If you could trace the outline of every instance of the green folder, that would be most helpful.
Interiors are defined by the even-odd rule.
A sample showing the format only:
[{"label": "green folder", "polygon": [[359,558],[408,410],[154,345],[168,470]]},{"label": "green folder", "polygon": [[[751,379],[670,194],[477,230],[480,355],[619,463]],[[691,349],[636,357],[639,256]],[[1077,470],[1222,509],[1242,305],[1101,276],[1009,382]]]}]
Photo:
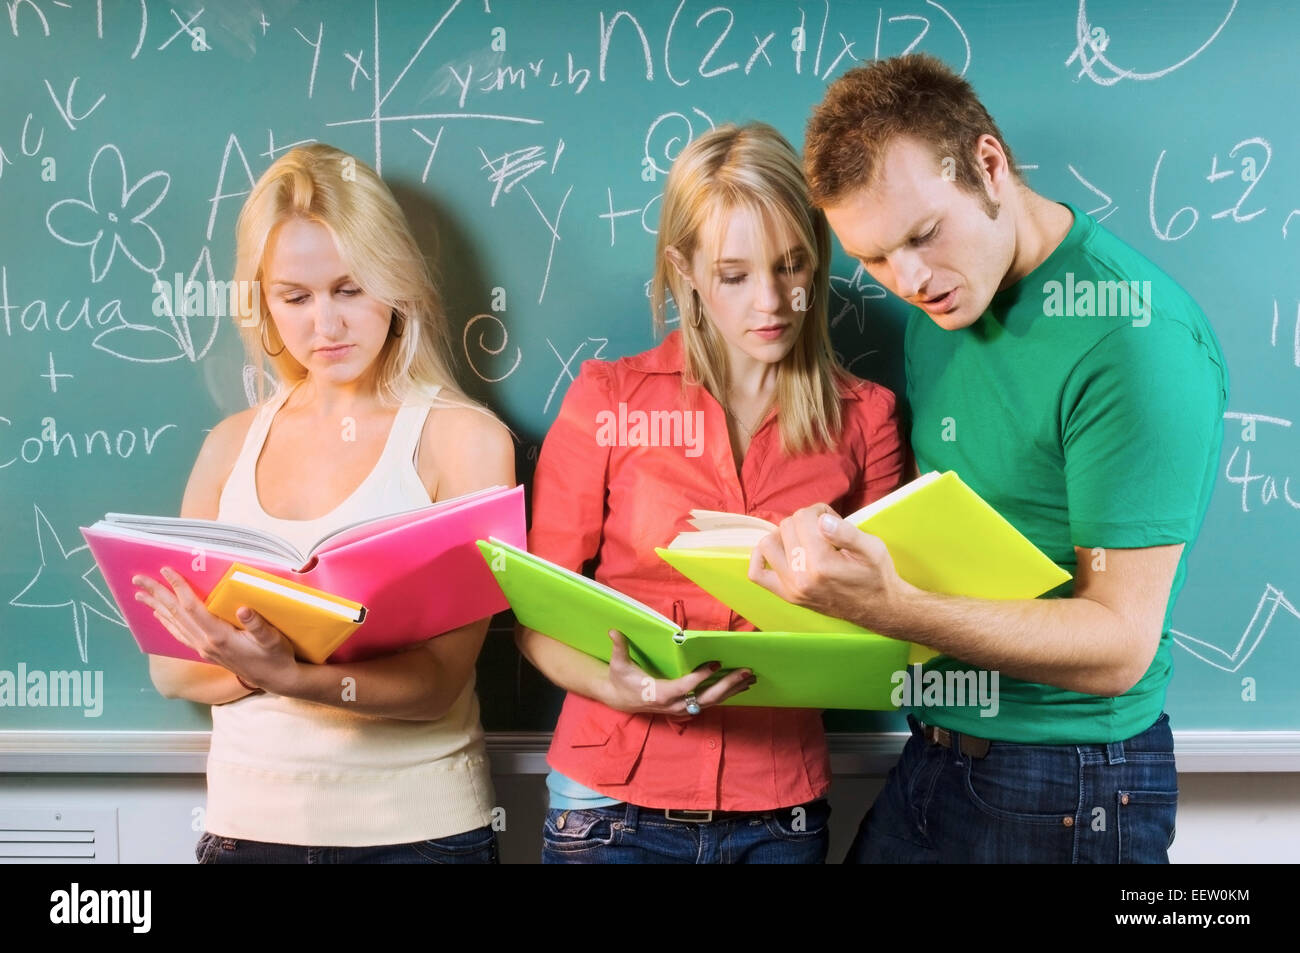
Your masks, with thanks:
[{"label": "green folder", "polygon": [[844,632],[741,632],[680,629],[673,621],[640,602],[588,578],[492,537],[477,544],[520,623],[606,662],[613,648],[607,631],[617,629],[628,638],[630,658],[654,677],[669,679],[683,676],[706,662],[717,661],[723,666],[718,675],[741,667],[751,669],[757,677],[755,685],[721,703],[732,706],[895,710],[891,697],[909,662],[909,644],[872,633]]}]

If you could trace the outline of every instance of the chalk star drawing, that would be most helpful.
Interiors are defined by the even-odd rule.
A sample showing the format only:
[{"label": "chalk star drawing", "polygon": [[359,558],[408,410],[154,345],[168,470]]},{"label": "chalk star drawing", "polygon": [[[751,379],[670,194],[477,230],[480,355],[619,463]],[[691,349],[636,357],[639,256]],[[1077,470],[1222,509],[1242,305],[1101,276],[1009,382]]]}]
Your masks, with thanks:
[{"label": "chalk star drawing", "polygon": [[858,264],[852,276],[848,278],[831,275],[829,285],[832,302],[828,309],[830,327],[835,328],[846,316],[853,315],[859,334],[864,333],[870,306],[867,302],[887,298],[887,292],[883,287],[870,281],[865,269],[862,265]]},{"label": "chalk star drawing", "polygon": [[1175,643],[1206,663],[1227,672],[1236,672],[1246,663],[1262,640],[1279,608],[1283,608],[1300,620],[1300,612],[1285,597],[1283,593],[1270,584],[1266,584],[1265,589],[1246,628],[1237,644],[1230,653],[1212,644],[1172,629],[1171,633]]},{"label": "chalk star drawing", "polygon": [[[99,572],[87,544],[68,550],[39,506],[34,504],[36,523],[36,542],[41,564],[26,586],[9,601],[10,606],[33,608],[71,608],[74,631],[80,659],[84,663],[88,661],[87,637],[90,612],[124,628],[125,622],[112,600],[90,577]],[[64,586],[68,573],[77,575],[96,598],[97,605],[77,596],[82,594],[69,595]],[[83,570],[80,566],[86,562],[90,565]]]}]

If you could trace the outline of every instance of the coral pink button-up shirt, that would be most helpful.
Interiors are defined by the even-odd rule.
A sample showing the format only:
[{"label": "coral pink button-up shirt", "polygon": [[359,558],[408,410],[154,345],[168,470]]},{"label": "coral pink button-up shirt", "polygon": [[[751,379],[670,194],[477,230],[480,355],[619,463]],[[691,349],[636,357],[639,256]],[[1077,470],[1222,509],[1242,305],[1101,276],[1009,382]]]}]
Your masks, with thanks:
[{"label": "coral pink button-up shirt", "polygon": [[[594,562],[594,579],[649,605],[686,629],[753,630],[752,626],[665,563],[653,552],[686,529],[691,508],[752,514],[776,523],[803,507],[823,501],[844,515],[892,491],[902,479],[903,455],[893,393],[880,385],[858,380],[841,391],[844,427],[836,449],[797,456],[782,455],[775,409],[759,424],[738,473],[729,441],[725,411],[704,387],[690,387],[692,403],[683,397],[683,354],[679,331],[671,334],[657,348],[613,362],[589,360],[582,365],[544,442],[535,476],[529,550],[576,572]],[[819,710],[713,706],[692,718],[621,712],[570,691],[566,697],[547,760],[554,769],[604,795],[649,808],[758,811],[799,804],[824,795],[830,783],[829,758]],[[637,412],[679,412],[639,430]]]}]

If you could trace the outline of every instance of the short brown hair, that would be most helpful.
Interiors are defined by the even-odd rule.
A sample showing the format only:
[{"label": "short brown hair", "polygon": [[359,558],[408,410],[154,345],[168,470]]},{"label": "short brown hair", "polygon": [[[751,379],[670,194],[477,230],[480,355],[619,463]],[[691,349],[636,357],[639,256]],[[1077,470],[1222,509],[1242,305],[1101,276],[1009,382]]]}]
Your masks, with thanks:
[{"label": "short brown hair", "polygon": [[1013,175],[1020,179],[1009,148],[996,124],[977,97],[971,85],[934,56],[919,53],[882,60],[849,71],[832,83],[809,121],[805,135],[804,166],[812,202],[819,207],[830,205],[859,189],[872,186],[885,151],[897,136],[910,136],[930,145],[937,155],[954,158],[954,181],[965,190],[984,198],[981,170],[975,156],[976,141],[984,134],[992,135],[1001,145]]}]

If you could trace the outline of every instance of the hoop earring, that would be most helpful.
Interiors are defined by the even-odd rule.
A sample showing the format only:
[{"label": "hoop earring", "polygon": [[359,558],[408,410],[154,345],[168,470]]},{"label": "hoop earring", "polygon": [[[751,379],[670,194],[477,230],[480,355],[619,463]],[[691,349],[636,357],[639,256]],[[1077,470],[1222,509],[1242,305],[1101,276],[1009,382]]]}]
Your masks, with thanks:
[{"label": "hoop earring", "polygon": [[269,322],[264,320],[259,331],[259,341],[264,351],[268,356],[273,358],[283,353],[285,349],[284,343],[282,342],[280,349],[274,352],[271,352],[266,342],[266,338],[265,331]]},{"label": "hoop earring", "polygon": [[696,329],[702,328],[702,305],[699,298],[698,292],[692,287],[691,293],[692,297],[691,316],[691,326]]}]

